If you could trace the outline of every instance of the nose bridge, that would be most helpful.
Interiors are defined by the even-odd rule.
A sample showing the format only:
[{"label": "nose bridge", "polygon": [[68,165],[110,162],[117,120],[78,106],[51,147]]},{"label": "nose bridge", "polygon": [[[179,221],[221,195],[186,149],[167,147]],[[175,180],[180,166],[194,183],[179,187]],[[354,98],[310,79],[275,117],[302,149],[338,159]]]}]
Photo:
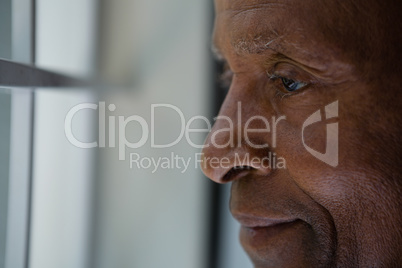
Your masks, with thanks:
[{"label": "nose bridge", "polygon": [[253,117],[258,116],[256,107],[255,98],[252,94],[247,94],[248,91],[235,86],[232,86],[221,107],[219,114],[215,119],[215,123],[209,136],[209,142],[212,142],[213,147],[220,149],[223,154],[230,154],[234,152],[246,152],[245,148],[247,144],[245,135],[244,134],[244,127],[248,120]]},{"label": "nose bridge", "polygon": [[[232,86],[220,110],[219,114],[211,131],[206,140],[203,152],[203,158],[202,171],[211,179],[220,183],[226,182],[223,178],[232,168],[248,166],[250,171],[266,174],[270,173],[270,167],[262,166],[262,163],[257,160],[262,159],[268,155],[270,151],[269,144],[269,125],[268,118],[259,112],[258,101],[255,95],[249,93],[244,89],[239,89]],[[253,129],[264,129],[268,130],[265,132],[253,131]],[[263,122],[264,117],[267,121]],[[247,128],[251,130],[247,132]]]},{"label": "nose bridge", "polygon": [[[247,79],[238,79],[234,78],[232,85],[222,105],[218,116],[213,127],[212,132],[227,127],[232,127],[234,130],[233,136],[239,146],[244,139],[243,134],[244,127],[251,118],[256,117],[263,116],[259,108],[261,104],[255,92],[255,87],[258,86],[249,79],[246,81],[241,81]],[[249,123],[248,127],[252,127]]]}]

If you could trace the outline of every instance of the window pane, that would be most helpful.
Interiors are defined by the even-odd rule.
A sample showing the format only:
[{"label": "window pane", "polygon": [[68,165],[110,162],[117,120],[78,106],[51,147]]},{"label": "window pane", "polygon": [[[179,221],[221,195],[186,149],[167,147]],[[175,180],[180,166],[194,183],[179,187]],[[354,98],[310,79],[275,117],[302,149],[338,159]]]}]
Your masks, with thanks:
[{"label": "window pane", "polygon": [[11,59],[11,54],[12,50],[11,48],[12,44],[11,37],[12,32],[11,25],[11,0],[4,0],[0,1],[0,34],[1,38],[0,47],[0,58],[9,59]]},{"label": "window pane", "polygon": [[0,268],[4,267],[5,259],[6,240],[7,228],[7,219],[8,197],[8,189],[9,167],[10,138],[10,123],[11,114],[10,116],[11,106],[11,95],[4,89],[0,89]]},{"label": "window pane", "polygon": [[[91,215],[92,151],[79,149],[67,141],[64,129],[65,118],[69,110],[77,104],[88,102],[93,102],[93,96],[86,91],[68,89],[37,89],[35,99],[34,157],[33,172],[31,240],[30,245],[30,268],[87,268],[90,256],[89,247],[89,239],[90,235],[89,224]],[[93,40],[96,3],[92,0],[36,0],[36,66],[80,77],[88,75],[91,71],[91,57],[93,50]],[[94,111],[81,111],[73,120],[74,126],[73,132],[81,140],[89,141],[93,140],[91,133]]]}]

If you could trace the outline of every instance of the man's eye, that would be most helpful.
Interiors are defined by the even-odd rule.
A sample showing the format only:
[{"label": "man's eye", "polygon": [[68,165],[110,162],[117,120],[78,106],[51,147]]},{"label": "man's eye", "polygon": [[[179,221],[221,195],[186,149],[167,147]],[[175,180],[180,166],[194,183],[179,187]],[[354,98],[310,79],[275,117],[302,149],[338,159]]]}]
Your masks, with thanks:
[{"label": "man's eye", "polygon": [[288,92],[292,92],[300,89],[306,86],[308,84],[292,80],[287,78],[281,77],[281,80],[284,87]]},{"label": "man's eye", "polygon": [[302,82],[288,78],[276,74],[272,74],[266,73],[268,74],[270,79],[276,84],[278,90],[281,94],[285,94],[287,95],[294,92],[299,90],[309,85],[307,84],[309,83]]}]

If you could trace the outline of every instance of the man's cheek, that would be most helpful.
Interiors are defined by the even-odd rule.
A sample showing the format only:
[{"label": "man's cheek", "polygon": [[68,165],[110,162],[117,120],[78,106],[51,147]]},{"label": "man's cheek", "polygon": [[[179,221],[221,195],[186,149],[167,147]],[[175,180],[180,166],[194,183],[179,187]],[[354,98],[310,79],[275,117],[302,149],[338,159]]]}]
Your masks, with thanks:
[{"label": "man's cheek", "polygon": [[302,143],[300,132],[301,128],[290,124],[287,120],[278,125],[276,136],[276,147],[271,149],[276,153],[277,157],[282,157],[286,162],[285,172],[296,175],[302,171],[301,168],[306,168],[303,165],[305,162],[306,157],[308,157]]},{"label": "man's cheek", "polygon": [[297,119],[295,116],[288,116],[276,125],[276,132],[274,136],[276,137],[276,145],[273,149],[277,154],[279,156],[283,156],[289,164],[289,168],[295,167],[299,170],[309,168],[312,163],[319,161],[307,150],[310,148],[318,152],[325,153],[326,145],[326,134],[325,123],[318,122],[308,126],[303,126],[304,119],[309,117],[307,115],[299,115]]},{"label": "man's cheek", "polygon": [[[324,124],[318,124],[306,128],[304,132],[302,130],[302,124],[297,126],[293,125],[288,122],[284,122],[278,130],[277,141],[277,147],[273,149],[276,153],[277,157],[282,157],[286,163],[286,167],[283,171],[289,174],[301,188],[305,191],[313,193],[320,189],[326,191],[325,189],[331,190],[336,182],[333,177],[327,178],[328,174],[336,174],[337,168],[330,165],[319,159],[306,149],[309,148],[324,154],[326,150],[326,145],[327,133]],[[317,198],[321,196],[321,193],[317,193]]]}]

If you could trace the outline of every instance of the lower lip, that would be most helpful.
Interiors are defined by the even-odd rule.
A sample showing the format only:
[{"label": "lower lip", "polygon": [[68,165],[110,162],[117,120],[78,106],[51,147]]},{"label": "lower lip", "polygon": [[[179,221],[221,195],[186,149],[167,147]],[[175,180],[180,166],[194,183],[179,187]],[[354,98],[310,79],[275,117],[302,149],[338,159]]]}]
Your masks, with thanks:
[{"label": "lower lip", "polygon": [[246,247],[250,249],[254,248],[254,249],[270,247],[268,246],[272,245],[273,247],[278,246],[278,242],[282,243],[287,240],[292,239],[294,232],[298,230],[303,221],[297,219],[296,221],[278,224],[272,226],[264,227],[257,227],[251,228],[242,226],[240,235],[242,244]]}]

